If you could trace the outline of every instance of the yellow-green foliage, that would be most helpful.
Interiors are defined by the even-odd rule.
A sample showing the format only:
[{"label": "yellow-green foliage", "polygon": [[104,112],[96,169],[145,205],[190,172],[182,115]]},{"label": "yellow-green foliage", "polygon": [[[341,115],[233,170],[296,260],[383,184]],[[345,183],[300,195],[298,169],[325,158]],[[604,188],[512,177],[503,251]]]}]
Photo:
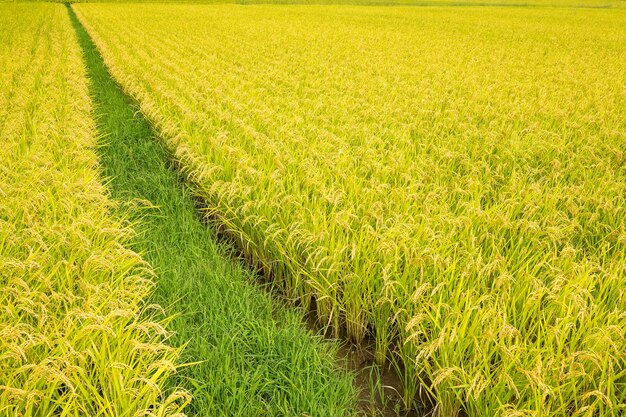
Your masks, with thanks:
[{"label": "yellow-green foliage", "polygon": [[455,416],[462,408],[471,416],[619,416],[626,412],[626,116],[626,14],[621,11],[472,8],[399,8],[236,6],[78,5],[77,12],[101,50],[117,81],[140,102],[142,111],[156,124],[213,209],[210,214],[241,242],[243,249],[281,282],[289,295],[307,305],[314,297],[321,319],[359,343],[371,331],[375,333],[378,361],[395,360],[403,364],[407,403],[421,384],[436,397],[440,416]]},{"label": "yellow-green foliage", "polygon": [[174,370],[179,351],[166,345],[167,333],[163,322],[148,320],[151,308],[142,302],[152,289],[151,271],[138,255],[125,247],[131,231],[111,215],[112,203],[106,198],[107,190],[99,181],[95,151],[95,135],[82,58],[65,6],[56,4],[2,4],[0,12],[0,211],[0,416],[155,416],[178,415],[188,398],[183,392],[161,392],[164,381]]},{"label": "yellow-green foliage", "polygon": [[[517,7],[572,7],[595,8],[625,8],[626,0],[135,0],[131,3],[143,2],[148,3],[183,3],[216,4],[234,3],[239,4],[288,4],[309,5],[332,4],[355,5],[401,5],[424,6],[450,5],[459,6],[494,6]],[[128,0],[75,0],[71,3],[91,3],[95,2],[128,3]],[[51,0],[59,2],[64,2],[64,0]]]}]

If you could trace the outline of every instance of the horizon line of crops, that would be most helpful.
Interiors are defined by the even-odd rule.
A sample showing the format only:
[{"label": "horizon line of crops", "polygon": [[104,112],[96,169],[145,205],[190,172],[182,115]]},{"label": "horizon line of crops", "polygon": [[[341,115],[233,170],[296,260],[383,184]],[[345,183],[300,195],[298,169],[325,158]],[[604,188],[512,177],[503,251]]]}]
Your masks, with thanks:
[{"label": "horizon line of crops", "polygon": [[75,8],[116,80],[140,103],[141,110],[159,130],[178,161],[196,181],[222,227],[237,237],[247,254],[276,278],[290,298],[308,306],[313,300],[321,320],[337,332],[344,330],[356,343],[373,334],[379,363],[391,360],[404,374],[405,400],[408,407],[421,389],[436,398],[438,415],[515,416],[616,416],[624,411],[626,392],[626,305],[625,157],[624,84],[623,15],[620,11],[416,9],[337,7],[271,7],[131,6],[79,5]]},{"label": "horizon line of crops", "polygon": [[0,415],[23,416],[184,416],[181,412],[189,401],[189,394],[177,389],[163,390],[167,377],[176,372],[180,350],[169,345],[168,320],[159,311],[159,306],[145,303],[153,288],[152,271],[139,255],[127,247],[133,233],[122,220],[114,215],[115,206],[102,182],[95,152],[96,138],[85,72],[80,50],[65,8],[59,4],[0,4],[0,86],[0,212]]},{"label": "horizon line of crops", "polygon": [[[626,8],[626,3],[622,0],[136,0],[130,3],[159,3],[164,4],[169,3],[214,4],[234,4],[243,6],[250,5],[347,5],[370,6],[385,6],[394,7],[398,6],[415,7],[507,7],[570,8],[621,9]],[[90,3],[127,3],[127,0],[75,0],[71,1],[61,0],[50,0],[54,2],[71,4]],[[39,0],[7,0],[11,1],[35,1]]]}]

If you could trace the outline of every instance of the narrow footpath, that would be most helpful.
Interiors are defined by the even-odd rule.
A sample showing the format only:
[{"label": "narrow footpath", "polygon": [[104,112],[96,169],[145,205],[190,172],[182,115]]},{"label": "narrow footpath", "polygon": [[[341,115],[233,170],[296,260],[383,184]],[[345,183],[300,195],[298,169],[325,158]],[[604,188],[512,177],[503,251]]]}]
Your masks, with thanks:
[{"label": "narrow footpath", "polygon": [[192,405],[186,411],[191,416],[297,416],[342,417],[356,414],[357,394],[353,384],[353,374],[340,370],[336,364],[337,344],[324,341],[304,328],[302,311],[285,306],[259,287],[253,273],[234,257],[232,248],[216,240],[215,231],[203,224],[197,211],[192,190],[172,165],[170,156],[131,100],[121,90],[108,73],[96,48],[68,3],[68,12],[84,54],[100,144],[98,151],[103,176],[107,178],[113,199],[119,201],[120,213],[132,222],[137,233],[133,249],[139,252],[156,270],[156,287],[151,302],[157,303],[176,316],[168,327],[172,332],[171,345],[186,345],[181,361],[194,364],[184,367],[171,381],[171,387],[182,386],[193,395]]}]

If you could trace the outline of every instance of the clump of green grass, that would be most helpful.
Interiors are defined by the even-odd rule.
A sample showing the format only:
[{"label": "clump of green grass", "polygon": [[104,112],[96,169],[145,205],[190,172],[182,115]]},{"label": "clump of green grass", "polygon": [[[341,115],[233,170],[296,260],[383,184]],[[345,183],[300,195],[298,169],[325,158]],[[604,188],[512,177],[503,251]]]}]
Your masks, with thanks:
[{"label": "clump of green grass", "polygon": [[176,371],[180,350],[168,344],[167,319],[154,319],[158,307],[144,302],[153,290],[152,271],[137,253],[127,248],[132,232],[113,214],[115,207],[101,182],[94,150],[95,137],[86,77],[78,45],[64,7],[50,4],[0,4],[0,83],[3,87],[0,99],[0,233],[0,416],[179,416],[190,398],[188,394],[175,388],[164,389],[166,379]]}]

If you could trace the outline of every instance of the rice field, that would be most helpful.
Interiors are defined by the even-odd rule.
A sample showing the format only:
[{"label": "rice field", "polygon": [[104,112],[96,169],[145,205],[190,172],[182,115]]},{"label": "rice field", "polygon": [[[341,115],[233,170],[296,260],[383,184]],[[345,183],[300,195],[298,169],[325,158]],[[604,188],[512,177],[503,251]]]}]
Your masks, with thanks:
[{"label": "rice field", "polygon": [[178,366],[179,349],[168,345],[167,320],[143,300],[151,293],[153,272],[138,254],[126,247],[132,232],[123,220],[113,215],[114,206],[101,180],[95,151],[96,137],[81,52],[64,6],[57,4],[0,4],[0,144],[0,324],[0,416],[178,416],[190,399],[187,393],[177,389],[162,391],[168,377]]},{"label": "rice field", "polygon": [[626,247],[626,15],[623,10],[529,8],[293,6],[82,4],[73,6],[116,79],[158,131],[211,209],[205,215],[237,240],[245,254],[277,282],[293,302],[315,310],[321,325],[360,344],[374,340],[377,362],[393,366],[402,374],[406,407],[425,395],[434,399],[436,416],[621,416],[626,412]]},{"label": "rice field", "polygon": [[[0,381],[0,416],[284,416],[617,417],[626,415],[626,13],[623,0],[311,0],[244,1],[240,4],[189,4],[169,3],[0,3]],[[339,344],[305,328],[308,319],[328,337],[351,341],[357,372],[343,370]]]}]

